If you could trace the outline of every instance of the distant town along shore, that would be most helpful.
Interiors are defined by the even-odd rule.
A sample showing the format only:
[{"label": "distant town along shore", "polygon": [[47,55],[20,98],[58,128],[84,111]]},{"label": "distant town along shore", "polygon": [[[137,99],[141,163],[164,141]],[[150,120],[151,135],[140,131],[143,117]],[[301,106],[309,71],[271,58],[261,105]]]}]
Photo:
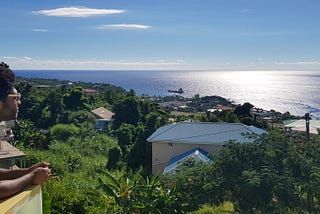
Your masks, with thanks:
[{"label": "distant town along shore", "polygon": [[[158,103],[163,108],[171,111],[175,111],[189,113],[206,113],[218,111],[234,110],[238,106],[240,105],[231,100],[217,95],[200,97],[200,95],[196,93],[192,98],[183,97],[182,95],[158,96],[152,96],[144,94],[140,96],[143,100],[144,99]],[[17,77],[18,82],[28,82],[32,85],[40,89],[45,89],[53,87],[68,87],[74,85],[81,86],[83,89],[83,93],[90,94],[92,95],[101,93],[106,87],[110,87],[116,89],[120,93],[128,93],[125,89],[119,86],[115,86],[107,83],[98,83],[84,82],[80,81],[78,82],[74,82],[66,80],[49,79],[39,78],[31,78]],[[266,110],[261,108],[257,108],[253,107],[251,110],[252,116],[268,120],[271,118],[276,121],[282,121],[288,119],[298,119],[302,117],[292,115],[288,112],[281,113],[274,110]]]}]

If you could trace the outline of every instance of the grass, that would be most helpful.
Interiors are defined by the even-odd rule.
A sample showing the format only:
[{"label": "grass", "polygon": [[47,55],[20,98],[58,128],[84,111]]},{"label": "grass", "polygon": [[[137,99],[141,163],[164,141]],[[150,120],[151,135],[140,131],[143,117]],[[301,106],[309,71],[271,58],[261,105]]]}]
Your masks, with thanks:
[{"label": "grass", "polygon": [[227,201],[222,204],[223,205],[218,206],[204,205],[198,210],[190,213],[188,214],[220,214],[220,213],[224,214],[228,214],[235,213],[234,207],[232,202]]}]

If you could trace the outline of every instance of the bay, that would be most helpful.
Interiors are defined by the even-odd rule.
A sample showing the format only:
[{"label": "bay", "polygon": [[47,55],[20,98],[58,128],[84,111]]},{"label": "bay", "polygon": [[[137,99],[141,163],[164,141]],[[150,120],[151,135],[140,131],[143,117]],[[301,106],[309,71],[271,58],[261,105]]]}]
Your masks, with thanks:
[{"label": "bay", "polygon": [[108,83],[125,88],[127,90],[134,89],[137,95],[148,94],[146,95],[166,96],[173,95],[167,90],[183,88],[184,92],[181,96],[188,97],[192,97],[196,94],[203,96],[209,96],[214,95],[221,96],[241,104],[248,101],[257,107],[269,110],[273,109],[280,112],[284,112],[288,111],[292,114],[302,116],[309,111],[313,117],[320,118],[320,71],[119,71],[75,70],[15,70],[18,76],[30,78],[45,78],[65,80],[104,83]]}]

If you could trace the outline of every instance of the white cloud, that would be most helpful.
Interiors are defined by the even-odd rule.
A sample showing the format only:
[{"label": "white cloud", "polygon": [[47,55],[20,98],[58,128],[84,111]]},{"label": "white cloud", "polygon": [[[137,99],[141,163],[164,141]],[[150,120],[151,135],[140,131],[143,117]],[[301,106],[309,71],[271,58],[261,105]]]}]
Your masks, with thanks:
[{"label": "white cloud", "polygon": [[246,13],[256,11],[253,9],[249,9],[248,8],[240,10],[241,13]]},{"label": "white cloud", "polygon": [[34,29],[31,31],[36,32],[48,32],[48,30],[44,29]]},{"label": "white cloud", "polygon": [[151,27],[152,26],[137,24],[111,24],[109,25],[101,25],[97,27],[99,30],[116,29],[147,29]]},{"label": "white cloud", "polygon": [[49,16],[64,17],[86,17],[103,15],[107,15],[123,13],[125,12],[125,10],[109,9],[94,9],[83,7],[67,7],[63,8],[60,8],[49,10],[32,11],[33,14],[37,14]]},{"label": "white cloud", "polygon": [[9,56],[2,56],[1,58],[0,56],[1,59],[6,60],[18,60],[18,58],[17,57]]},{"label": "white cloud", "polygon": [[24,58],[23,56],[23,59],[28,61],[32,61],[33,59],[30,57],[25,56]]}]

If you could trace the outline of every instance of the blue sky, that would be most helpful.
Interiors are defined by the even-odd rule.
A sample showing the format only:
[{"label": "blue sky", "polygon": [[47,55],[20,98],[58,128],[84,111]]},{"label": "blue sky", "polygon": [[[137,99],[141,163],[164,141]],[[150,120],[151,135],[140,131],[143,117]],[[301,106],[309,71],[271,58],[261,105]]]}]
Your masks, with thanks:
[{"label": "blue sky", "polygon": [[282,70],[320,70],[320,0],[314,0],[133,0],[29,0],[0,0],[1,19],[0,24],[0,60],[8,63],[12,69],[62,69],[143,70]]}]

